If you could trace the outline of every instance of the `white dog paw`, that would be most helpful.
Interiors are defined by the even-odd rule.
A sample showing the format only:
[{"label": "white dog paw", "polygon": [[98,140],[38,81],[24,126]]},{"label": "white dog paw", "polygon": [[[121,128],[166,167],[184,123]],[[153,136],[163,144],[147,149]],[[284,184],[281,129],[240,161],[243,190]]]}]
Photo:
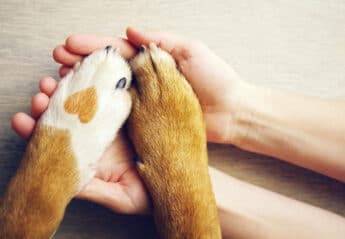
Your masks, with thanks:
[{"label": "white dog paw", "polygon": [[42,116],[39,122],[40,125],[47,126],[58,129],[68,129],[71,139],[71,143],[70,148],[75,158],[79,172],[80,188],[84,186],[95,174],[96,166],[98,161],[107,147],[112,143],[119,129],[127,118],[130,112],[131,106],[131,98],[128,91],[131,81],[131,72],[128,64],[119,54],[116,50],[109,46],[104,49],[97,50],[86,58],[81,62],[75,65],[73,70],[64,77],[59,84],[57,90],[51,98],[49,106],[47,110]]}]

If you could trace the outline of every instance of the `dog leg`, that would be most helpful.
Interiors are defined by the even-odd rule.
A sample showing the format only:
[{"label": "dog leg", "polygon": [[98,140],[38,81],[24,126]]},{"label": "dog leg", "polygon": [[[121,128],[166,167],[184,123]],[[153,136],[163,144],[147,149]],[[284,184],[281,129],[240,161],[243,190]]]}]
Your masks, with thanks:
[{"label": "dog leg", "polygon": [[144,180],[153,200],[153,211],[157,229],[161,238],[186,238],[190,239],[203,238],[221,238],[221,234],[217,209],[208,172],[208,163],[205,126],[201,109],[198,100],[191,87],[176,68],[176,63],[170,55],[151,44],[147,50],[144,46],[141,52],[130,62],[136,78],[135,86],[130,90],[133,97],[133,107],[128,123],[129,134],[139,158],[138,166],[139,172]]},{"label": "dog leg", "polygon": [[67,205],[70,201],[95,175],[97,163],[105,150],[113,141],[119,129],[128,116],[131,106],[131,99],[127,90],[131,80],[131,73],[128,65],[117,52],[109,46],[95,52],[79,63],[74,68],[59,84],[58,88],[50,100],[49,107],[41,117],[27,147],[24,157],[15,175],[11,181],[3,197],[0,207],[0,239],[49,239],[56,230],[62,219]]}]

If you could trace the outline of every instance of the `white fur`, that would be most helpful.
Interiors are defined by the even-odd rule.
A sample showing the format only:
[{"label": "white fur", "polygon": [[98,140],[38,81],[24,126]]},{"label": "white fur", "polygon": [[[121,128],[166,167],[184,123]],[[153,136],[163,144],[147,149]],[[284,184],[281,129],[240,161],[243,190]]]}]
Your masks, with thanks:
[{"label": "white fur", "polygon": [[[126,61],[120,56],[118,52],[112,50],[107,53],[105,49],[101,49],[94,52],[80,63],[76,64],[73,70],[64,77],[59,84],[58,88],[52,97],[47,111],[43,114],[40,120],[40,124],[53,127],[59,129],[68,129],[71,135],[72,149],[75,156],[80,174],[80,189],[88,183],[95,173],[97,163],[105,150],[114,140],[119,129],[127,118],[130,112],[131,106],[131,98],[127,90],[130,84],[131,78],[131,74],[130,69]],[[74,93],[92,86],[95,86],[97,93],[97,110],[92,120],[87,123],[81,123],[77,115],[67,113],[64,108],[64,103],[68,96]],[[116,84],[122,77],[126,77],[127,81],[125,89],[115,89]]]}]

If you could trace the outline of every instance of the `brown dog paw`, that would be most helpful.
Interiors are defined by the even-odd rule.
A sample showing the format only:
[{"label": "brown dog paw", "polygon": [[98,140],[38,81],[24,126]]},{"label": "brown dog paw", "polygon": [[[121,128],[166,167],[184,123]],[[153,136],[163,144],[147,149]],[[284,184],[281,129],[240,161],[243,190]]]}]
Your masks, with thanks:
[{"label": "brown dog paw", "polygon": [[181,73],[177,70],[175,61],[168,53],[158,48],[154,44],[150,44],[149,48],[143,47],[140,52],[130,63],[136,79],[135,83],[131,90],[133,101],[132,111],[127,124],[130,137],[140,160],[138,164],[139,172],[143,178],[153,200],[154,215],[161,238],[220,238],[220,229],[216,205],[208,172],[207,161],[206,132],[201,108],[198,100],[191,87]]},{"label": "brown dog paw", "polygon": [[141,51],[130,63],[136,79],[134,86],[131,90],[133,101],[133,108],[129,119],[130,133],[138,151],[139,155],[146,153],[165,153],[170,148],[165,146],[167,144],[175,144],[182,147],[197,147],[198,149],[205,148],[206,137],[203,117],[200,105],[196,96],[192,88],[181,73],[177,70],[175,61],[168,53],[151,43],[149,48],[143,47]]}]

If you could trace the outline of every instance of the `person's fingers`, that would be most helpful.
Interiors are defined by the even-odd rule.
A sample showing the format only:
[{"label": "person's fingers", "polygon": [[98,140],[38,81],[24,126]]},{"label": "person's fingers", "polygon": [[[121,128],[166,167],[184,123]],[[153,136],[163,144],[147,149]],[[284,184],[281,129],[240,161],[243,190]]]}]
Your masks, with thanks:
[{"label": "person's fingers", "polygon": [[59,73],[60,77],[63,77],[73,68],[65,65],[62,65],[59,69]]},{"label": "person's fingers", "polygon": [[57,87],[58,83],[56,80],[51,77],[45,77],[40,81],[39,85],[40,91],[50,97],[55,91]]},{"label": "person's fingers", "polygon": [[137,47],[139,47],[142,45],[148,45],[152,42],[156,44],[159,47],[171,53],[174,49],[179,48],[184,48],[187,42],[185,38],[172,34],[164,32],[156,31],[143,31],[136,29],[132,27],[128,27],[126,30],[126,34],[128,39],[131,43]]},{"label": "person's fingers", "polygon": [[32,116],[37,119],[47,108],[49,104],[49,98],[46,94],[39,92],[41,93],[38,93],[32,98],[31,109]]},{"label": "person's fingers", "polygon": [[21,137],[25,139],[28,139],[31,135],[34,129],[36,122],[32,117],[27,114],[22,112],[18,112],[12,116],[11,123],[12,129]]},{"label": "person's fingers", "polygon": [[114,211],[119,213],[132,214],[137,213],[136,209],[131,200],[125,192],[121,184],[113,182],[107,182],[97,178],[93,178],[90,183],[85,186],[84,189],[75,197],[81,199],[86,200],[100,204]]},{"label": "person's fingers", "polygon": [[124,58],[128,59],[134,56],[136,49],[126,40],[121,38],[105,36],[77,34],[76,34],[70,36],[66,39],[65,46],[68,51],[74,54],[81,55],[87,55],[91,53],[96,49],[104,47],[108,45],[111,45],[116,48],[120,48],[120,53]]},{"label": "person's fingers", "polygon": [[73,66],[74,64],[82,59],[82,56],[80,55],[74,54],[70,52],[66,49],[64,45],[60,45],[56,47],[55,48],[53,51],[53,57],[55,61],[64,65]]}]

